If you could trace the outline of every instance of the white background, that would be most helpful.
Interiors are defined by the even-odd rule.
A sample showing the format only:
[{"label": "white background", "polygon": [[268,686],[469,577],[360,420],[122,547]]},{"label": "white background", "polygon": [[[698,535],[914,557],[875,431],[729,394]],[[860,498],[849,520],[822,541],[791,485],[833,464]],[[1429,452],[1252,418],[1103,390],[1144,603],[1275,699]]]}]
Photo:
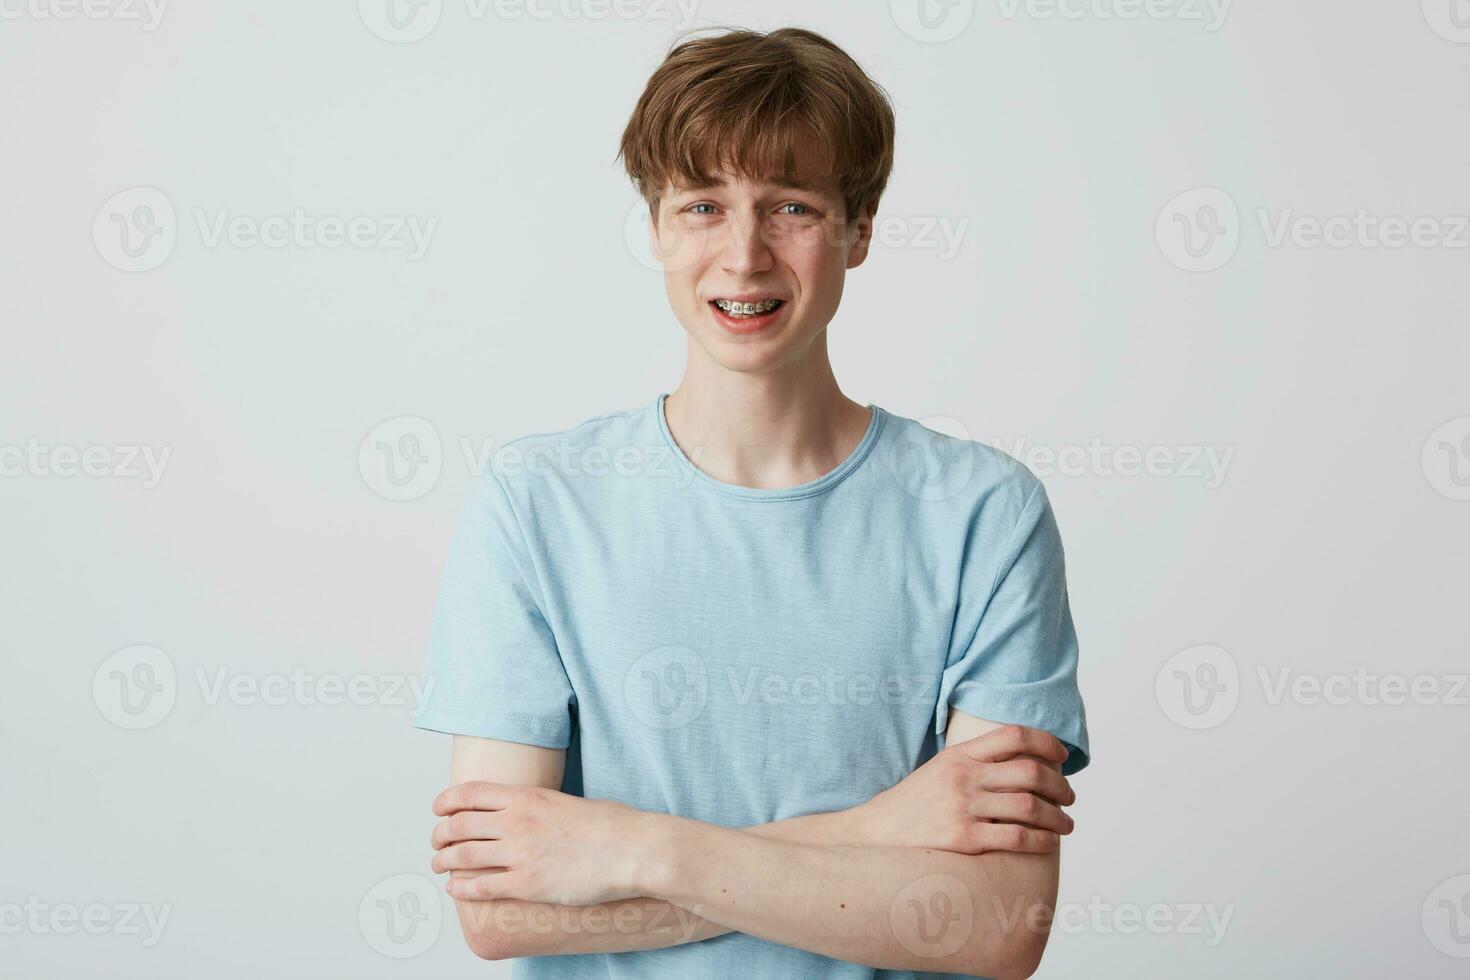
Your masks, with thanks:
[{"label": "white background", "polygon": [[[635,198],[612,156],[645,78],[686,25],[811,26],[846,47],[892,95],[898,118],[897,166],[880,210],[891,235],[849,279],[830,345],[846,393],[1021,454],[1100,446],[1098,462],[1043,475],[1065,539],[1095,763],[1076,778],[1078,831],[1063,846],[1062,914],[1041,977],[1462,976],[1470,940],[1470,801],[1465,772],[1465,617],[1470,568],[1469,234],[1453,220],[1470,212],[1470,25],[1465,2],[1239,1],[1221,19],[1201,2],[1075,0],[1063,10],[999,0],[930,5],[927,30],[907,3],[702,3],[688,24],[673,3],[601,17],[573,5],[432,3],[395,36],[381,3],[176,3],[151,28],[146,9],[0,0],[0,445],[10,468],[0,480],[0,906],[109,907],[98,936],[0,916],[0,973],[32,977],[508,977],[465,951],[443,892],[429,891],[410,941],[384,937],[379,897],[398,902],[397,875],[428,875],[429,801],[447,780],[448,739],[414,731],[386,686],[368,706],[210,697],[218,679],[401,677],[418,671],[450,527],[482,448],[644,403],[677,384],[685,341],[639,243]],[[435,221],[426,250],[215,240],[206,232],[220,217],[258,223],[296,210],[319,218]],[[175,677],[145,728],[128,729],[112,684],[134,645]],[[1429,219],[1444,243],[1394,246],[1354,229],[1344,248],[1310,243],[1310,224],[1363,211],[1369,221]],[[406,415],[423,419],[440,440],[416,486],[394,487],[376,443],[402,447]],[[1282,677],[1330,678],[1370,674],[1335,703],[1275,692]],[[127,272],[120,233],[163,196],[141,271]],[[1383,677],[1432,678],[1437,703],[1386,705],[1374,694]],[[151,946],[111,909],[133,903],[169,911]],[[109,475],[68,474],[63,448],[103,447]],[[1125,446],[1175,460],[1150,474],[1118,475]],[[169,453],[160,480],[122,464],[131,447]],[[1184,465],[1191,446],[1231,455],[1218,480]],[[1201,260],[1182,250],[1181,228],[1224,230]],[[1222,936],[1189,914],[1197,905],[1230,917]],[[1173,927],[1128,928],[1157,905]],[[956,250],[927,227],[963,229]]]}]

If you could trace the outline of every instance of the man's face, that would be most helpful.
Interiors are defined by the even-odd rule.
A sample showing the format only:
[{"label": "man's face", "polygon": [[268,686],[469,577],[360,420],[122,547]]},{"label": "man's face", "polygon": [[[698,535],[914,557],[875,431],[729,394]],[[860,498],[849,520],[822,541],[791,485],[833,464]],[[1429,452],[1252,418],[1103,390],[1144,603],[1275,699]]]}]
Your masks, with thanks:
[{"label": "man's face", "polygon": [[690,335],[710,357],[727,370],[756,373],[798,364],[834,317],[842,295],[846,271],[864,262],[873,227],[870,212],[848,223],[845,201],[831,180],[795,178],[793,183],[763,183],[720,175],[712,186],[696,188],[667,185],[650,228],[650,247],[663,260],[666,289],[673,311]]}]

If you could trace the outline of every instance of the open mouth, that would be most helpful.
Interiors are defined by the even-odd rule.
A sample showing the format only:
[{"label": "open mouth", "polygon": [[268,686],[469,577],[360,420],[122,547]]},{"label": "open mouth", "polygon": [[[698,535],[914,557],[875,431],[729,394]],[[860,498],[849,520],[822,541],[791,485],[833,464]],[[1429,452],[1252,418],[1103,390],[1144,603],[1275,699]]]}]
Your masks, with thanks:
[{"label": "open mouth", "polygon": [[715,311],[718,319],[727,327],[736,331],[753,331],[773,322],[779,312],[786,304],[785,300],[773,298],[748,302],[722,299],[711,300],[709,304]]}]

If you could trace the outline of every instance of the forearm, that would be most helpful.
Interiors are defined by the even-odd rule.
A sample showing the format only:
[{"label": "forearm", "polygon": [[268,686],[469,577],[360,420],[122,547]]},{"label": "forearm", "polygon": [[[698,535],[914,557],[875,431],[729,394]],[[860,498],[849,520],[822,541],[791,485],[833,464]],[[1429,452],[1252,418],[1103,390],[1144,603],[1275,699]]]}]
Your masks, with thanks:
[{"label": "forearm", "polygon": [[731,931],[669,902],[651,898],[634,898],[588,906],[570,906],[509,899],[483,900],[455,900],[462,929],[470,948],[482,958],[499,960],[516,957],[588,953],[608,953],[662,948],[710,938]]},{"label": "forearm", "polygon": [[[472,949],[483,958],[498,959],[527,956],[617,952],[654,949],[700,941],[735,931],[661,898],[640,897],[588,906],[569,906],[509,899],[455,901],[462,927]],[[763,839],[812,846],[860,845],[866,841],[866,824],[860,807],[849,810],[806,815],[734,831]]]},{"label": "forearm", "polygon": [[815,846],[737,832],[681,818],[659,817],[651,830],[650,878],[639,889],[699,914],[704,920],[763,939],[878,968],[966,973],[994,977],[1028,976],[1039,961],[1057,892],[1058,856],[992,852],[976,856],[937,850],[875,846]]},{"label": "forearm", "polygon": [[448,890],[456,900],[471,949],[489,958],[655,949],[737,931],[836,958],[879,966],[1009,977],[1029,975],[1041,957],[1057,892],[1057,840],[1072,827],[1062,809],[1076,798],[1059,771],[1067,746],[1042,731],[973,720],[989,729],[969,739],[958,738],[967,716],[952,711],[953,746],[948,746],[897,785],[854,808],[735,830],[635,808],[614,801],[581,799],[548,788],[553,772],[519,783],[457,782],[435,799],[434,870],[455,873]]}]

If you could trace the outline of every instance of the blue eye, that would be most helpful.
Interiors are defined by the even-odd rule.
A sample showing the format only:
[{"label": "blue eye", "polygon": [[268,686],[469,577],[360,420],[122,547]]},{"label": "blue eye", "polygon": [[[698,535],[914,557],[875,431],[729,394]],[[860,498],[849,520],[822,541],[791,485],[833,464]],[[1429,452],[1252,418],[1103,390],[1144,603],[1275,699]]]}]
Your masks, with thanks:
[{"label": "blue eye", "polygon": [[[690,210],[697,208],[714,208],[713,204],[705,203],[698,203],[691,206]],[[707,214],[711,212],[696,212],[695,213]]]},{"label": "blue eye", "polygon": [[789,202],[781,207],[786,208],[794,207],[803,209],[802,211],[797,213],[799,216],[809,213],[807,206],[799,202]]}]

